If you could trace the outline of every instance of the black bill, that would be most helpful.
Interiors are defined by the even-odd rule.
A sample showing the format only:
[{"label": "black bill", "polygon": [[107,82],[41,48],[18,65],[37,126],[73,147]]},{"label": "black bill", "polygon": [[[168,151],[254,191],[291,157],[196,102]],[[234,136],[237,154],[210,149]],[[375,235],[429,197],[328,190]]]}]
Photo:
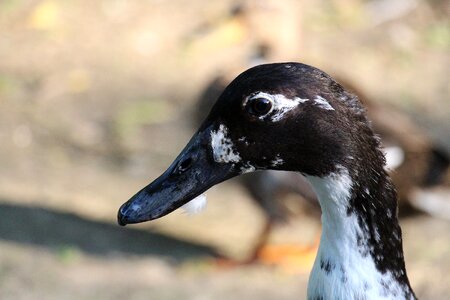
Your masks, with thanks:
[{"label": "black bill", "polygon": [[159,218],[173,211],[196,197],[214,185],[237,175],[233,164],[227,163],[218,163],[214,161],[211,146],[211,126],[194,135],[194,136],[180,154],[166,171],[158,178],[140,191],[124,204],[120,208],[118,214],[118,223],[123,226],[127,224],[138,223]]}]

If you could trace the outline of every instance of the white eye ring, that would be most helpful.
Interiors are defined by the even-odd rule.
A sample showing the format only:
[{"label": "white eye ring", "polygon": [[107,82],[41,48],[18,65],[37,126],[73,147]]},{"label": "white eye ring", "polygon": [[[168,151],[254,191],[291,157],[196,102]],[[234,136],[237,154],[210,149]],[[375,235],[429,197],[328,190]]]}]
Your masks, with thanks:
[{"label": "white eye ring", "polygon": [[245,101],[244,106],[245,110],[250,114],[259,117],[263,117],[267,115],[273,110],[274,106],[274,102],[273,97],[267,94],[263,93],[258,93],[251,96]]}]

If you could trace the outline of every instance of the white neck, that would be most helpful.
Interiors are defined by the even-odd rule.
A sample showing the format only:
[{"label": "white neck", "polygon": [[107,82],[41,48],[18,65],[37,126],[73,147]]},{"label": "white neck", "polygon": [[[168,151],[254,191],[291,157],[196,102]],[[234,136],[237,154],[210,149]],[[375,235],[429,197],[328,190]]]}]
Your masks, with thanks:
[{"label": "white neck", "polygon": [[317,194],[322,210],[322,221],[323,229],[320,244],[308,285],[308,299],[342,299],[367,299],[402,299],[404,286],[397,282],[389,271],[382,273],[376,268],[373,258],[369,253],[370,247],[367,242],[366,231],[367,224],[361,224],[354,213],[348,213],[349,202],[351,197],[352,180],[347,169],[342,167],[339,172],[322,178],[310,176],[306,176]]}]

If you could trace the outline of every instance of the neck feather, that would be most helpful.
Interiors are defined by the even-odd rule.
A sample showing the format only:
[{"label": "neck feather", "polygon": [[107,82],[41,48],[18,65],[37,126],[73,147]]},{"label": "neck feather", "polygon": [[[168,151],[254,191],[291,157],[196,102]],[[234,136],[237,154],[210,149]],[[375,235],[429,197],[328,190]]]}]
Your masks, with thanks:
[{"label": "neck feather", "polygon": [[[410,287],[405,268],[402,246],[401,231],[398,224],[397,213],[396,193],[388,176],[383,169],[377,171],[371,167],[371,173],[357,176],[350,174],[348,169],[338,166],[337,172],[324,177],[307,176],[317,194],[322,210],[322,220],[323,230],[319,249],[310,279],[308,290],[308,299],[414,299],[415,297]],[[353,178],[366,178],[366,180],[353,180]]]}]

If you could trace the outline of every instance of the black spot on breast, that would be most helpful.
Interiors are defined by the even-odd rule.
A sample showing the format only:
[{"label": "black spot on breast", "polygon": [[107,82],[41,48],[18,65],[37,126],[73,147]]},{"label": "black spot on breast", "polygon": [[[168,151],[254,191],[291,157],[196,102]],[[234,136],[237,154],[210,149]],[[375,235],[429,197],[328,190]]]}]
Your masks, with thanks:
[{"label": "black spot on breast", "polygon": [[320,263],[320,267],[327,275],[331,273],[335,268],[335,264],[331,262],[327,259],[325,260],[321,259]]},{"label": "black spot on breast", "polygon": [[340,279],[342,283],[346,283],[348,279],[346,272],[343,266],[341,264],[340,269],[341,275]]},{"label": "black spot on breast", "polygon": [[386,297],[390,294],[390,288],[388,283],[383,279],[382,278],[379,282],[382,288],[381,296]]},{"label": "black spot on breast", "polygon": [[359,233],[357,233],[356,236],[357,246],[360,247],[363,245],[363,238],[361,234]]},{"label": "black spot on breast", "polygon": [[366,245],[363,245],[359,247],[358,250],[362,257],[367,257],[369,255],[370,251],[369,252],[370,248]]}]

